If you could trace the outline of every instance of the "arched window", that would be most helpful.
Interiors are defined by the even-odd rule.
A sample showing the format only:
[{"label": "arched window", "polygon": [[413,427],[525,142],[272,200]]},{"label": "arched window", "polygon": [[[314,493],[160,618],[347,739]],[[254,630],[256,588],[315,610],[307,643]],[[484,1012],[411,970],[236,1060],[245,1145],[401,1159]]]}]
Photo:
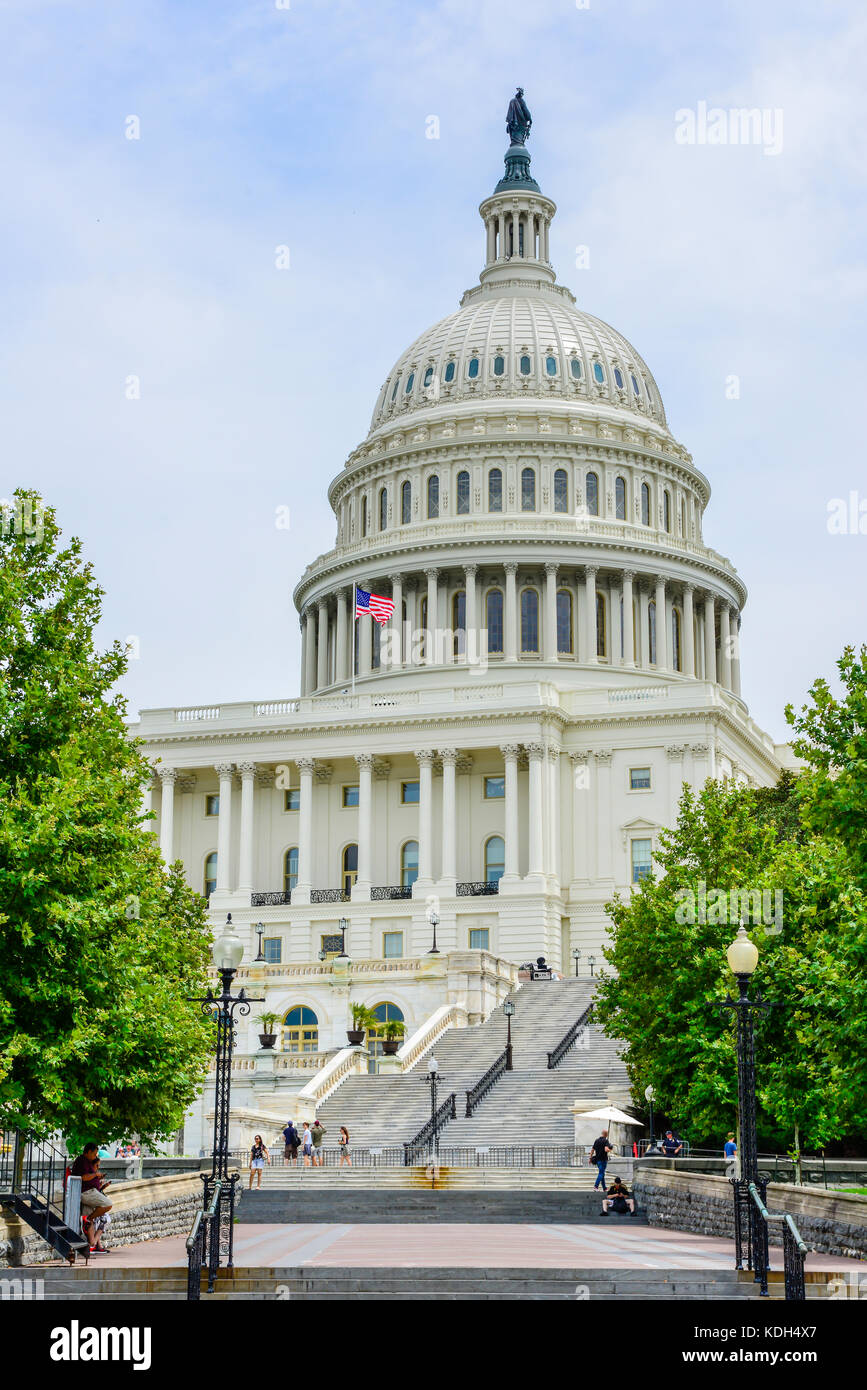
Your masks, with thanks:
[{"label": "arched window", "polygon": [[444,373],[444,381],[447,383],[453,382],[455,376],[456,366],[454,361],[449,361],[446,366]]},{"label": "arched window", "polygon": [[380,531],[384,531],[387,527],[388,494],[386,488],[381,488],[379,496],[379,527]]},{"label": "arched window", "polygon": [[571,593],[567,590],[559,590],[556,597],[557,645],[558,653],[569,654],[573,653],[573,602]]},{"label": "arched window", "polygon": [[479,374],[479,369],[480,363],[478,357],[472,357],[469,362],[468,367],[468,377],[471,379],[476,379]]},{"label": "arched window", "polygon": [[538,594],[536,590],[529,588],[522,590],[520,603],[521,623],[521,652],[526,653],[537,652],[539,648],[538,639]]},{"label": "arched window", "polygon": [[580,380],[582,373],[582,365],[580,359],[573,357],[570,362],[570,366],[572,377],[576,380]]},{"label": "arched window", "polygon": [[493,374],[498,377],[503,376],[505,371],[505,361],[503,355],[498,355],[494,357],[493,366]]},{"label": "arched window", "polygon": [[680,536],[686,538],[686,509],[683,497],[680,502]]},{"label": "arched window", "polygon": [[679,671],[682,669],[681,658],[681,634],[682,626],[680,613],[678,609],[672,607],[672,661],[673,669]]},{"label": "arched window", "polygon": [[600,361],[596,361],[593,365],[593,374],[597,383],[602,384],[604,383],[605,379],[604,369]]},{"label": "arched window", "polygon": [[218,857],[216,851],[209,853],[204,862],[204,895],[206,899],[216,890]]},{"label": "arched window", "polygon": [[614,368],[614,374],[615,382],[618,389],[622,389],[624,384],[624,379],[622,373],[619,368]]},{"label": "arched window", "polygon": [[503,837],[499,835],[493,835],[486,841],[484,850],[485,856],[485,881],[489,883],[500,881],[505,871],[505,845]]},{"label": "arched window", "polygon": [[427,481],[427,512],[428,518],[436,518],[439,514],[439,480],[437,475],[430,475]]},{"label": "arched window", "polygon": [[296,887],[298,878],[299,852],[298,847],[292,847],[285,852],[284,859],[284,893],[291,893]]},{"label": "arched window", "polygon": [[434,370],[432,366],[428,366],[425,372],[423,380],[423,386],[426,388],[431,385],[433,378]]},{"label": "arched window", "polygon": [[394,401],[396,397],[400,380],[399,376],[395,381],[391,399]]},{"label": "arched window", "polygon": [[414,373],[410,373],[407,380],[405,388],[405,394],[410,394],[413,388],[414,382]]},{"label": "arched window", "polygon": [[352,887],[357,878],[358,868],[358,844],[350,844],[345,847],[342,856],[342,891],[346,897],[350,896]]},{"label": "arched window", "polygon": [[295,1006],[286,1013],[283,1022],[283,1051],[293,1053],[314,1053],[318,1051],[318,1017],[308,1006]]},{"label": "arched window", "polygon": [[366,495],[362,497],[361,508],[361,532],[362,538],[367,536],[368,515],[367,500],[367,496]]},{"label": "arched window", "polygon": [[456,488],[457,502],[457,514],[468,514],[470,510],[470,476],[467,470],[463,470],[457,474],[457,484]]},{"label": "arched window", "polygon": [[647,526],[650,526],[650,489],[648,483],[644,482],[641,485],[641,523]]},{"label": "arched window", "polygon": [[626,520],[626,484],[623,477],[617,476],[615,483],[615,508],[616,518]]},{"label": "arched window", "polygon": [[419,845],[415,839],[405,842],[401,850],[401,877],[400,882],[402,887],[409,887],[414,884],[418,876]]},{"label": "arched window", "polygon": [[525,376],[529,376],[531,372],[531,358],[527,355],[521,355],[519,363],[519,370],[521,375]]},{"label": "arched window", "polygon": [[670,534],[671,528],[671,500],[669,491],[665,490],[663,494],[663,524],[665,532]]},{"label": "arched window", "polygon": [[648,608],[648,649],[649,663],[654,666],[657,660],[656,621],[656,606],[655,601],[650,601]]},{"label": "arched window", "polygon": [[556,469],[554,475],[554,512],[568,513],[568,477],[565,469]]},{"label": "arched window", "polygon": [[367,1037],[367,1046],[369,1055],[368,1070],[374,1073],[378,1068],[378,1060],[383,1054],[383,1044],[386,1039],[386,1030],[385,1025],[390,1022],[404,1022],[404,1016],[401,1009],[396,1004],[386,1001],[378,1004],[372,1009],[378,1020],[376,1025],[368,1030]]},{"label": "arched window", "polygon": [[554,377],[557,373],[557,361],[556,357],[550,355],[546,357],[546,373],[550,376]]},{"label": "arched window", "polygon": [[502,471],[496,467],[490,470],[488,477],[488,510],[494,512],[502,512]]},{"label": "arched window", "polygon": [[454,594],[452,601],[452,625],[454,656],[463,656],[466,651],[466,593],[463,589]]},{"label": "arched window", "polygon": [[522,511],[536,511],[536,478],[534,469],[525,467],[522,471],[521,480],[521,503]]},{"label": "arched window", "polygon": [[637,399],[640,395],[640,390],[638,381],[635,375],[633,373],[631,376],[631,381],[634,395]]},{"label": "arched window", "polygon": [[593,472],[589,472],[586,478],[586,506],[588,515],[599,516],[598,485],[598,476]]},{"label": "arched window", "polygon": [[607,620],[605,598],[600,592],[596,594],[596,613],[597,657],[607,657],[608,644],[607,639]]},{"label": "arched window", "polygon": [[406,525],[410,523],[411,519],[411,483],[407,480],[402,484],[401,491],[401,524]]},{"label": "arched window", "polygon": [[486,595],[486,612],[487,646],[488,652],[503,653],[503,592],[498,589],[492,589]]}]

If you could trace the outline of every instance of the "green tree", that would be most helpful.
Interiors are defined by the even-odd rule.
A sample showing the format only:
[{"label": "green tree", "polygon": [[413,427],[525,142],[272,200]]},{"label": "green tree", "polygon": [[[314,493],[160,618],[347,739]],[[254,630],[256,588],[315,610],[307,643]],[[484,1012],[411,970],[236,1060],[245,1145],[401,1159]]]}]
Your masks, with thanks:
[{"label": "green tree", "polygon": [[73,1146],[93,1136],[106,1141],[136,1132],[144,1138],[166,1137],[177,1129],[207,1070],[211,1027],[186,996],[203,992],[209,942],[204,900],[187,887],[178,864],[167,875],[154,838],[144,827],[140,799],[152,772],[125,728],[125,701],[111,689],[126,669],[126,653],[119,644],[98,652],[93,638],[103,598],[77,539],[62,548],[55,514],[34,494],[17,493],[18,507],[39,516],[37,529],[17,526],[7,511],[0,529],[0,1117],[4,1126],[29,1128],[39,1134],[62,1130]]}]

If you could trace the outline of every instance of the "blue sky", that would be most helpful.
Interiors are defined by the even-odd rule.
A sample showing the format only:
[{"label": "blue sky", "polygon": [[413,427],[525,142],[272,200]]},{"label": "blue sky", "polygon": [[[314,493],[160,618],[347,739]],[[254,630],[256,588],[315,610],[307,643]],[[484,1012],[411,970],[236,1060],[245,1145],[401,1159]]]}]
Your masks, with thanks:
[{"label": "blue sky", "polygon": [[[476,209],[502,171],[505,104],[520,82],[535,118],[530,146],[536,178],[560,208],[551,232],[552,261],[582,306],[621,329],[650,364],[662,391],[672,428],[713,485],[704,538],[736,563],[750,591],[742,632],[743,691],[761,725],[784,738],[783,704],[801,700],[816,674],[831,675],[843,645],[864,641],[866,536],[828,534],[828,501],[867,491],[863,441],[865,249],[867,11],[859,3],[680,3],[664,0],[437,3],[238,3],[0,0],[0,161],[6,210],[0,230],[0,402],[5,432],[0,493],[36,485],[57,508],[63,529],[81,536],[107,594],[102,636],[139,639],[125,687],[132,708],[284,696],[297,692],[298,628],[290,593],[304,566],[335,538],[326,486],[367,431],[375,397],[394,359],[424,327],[452,310],[483,264],[483,228]],[[677,144],[674,112],[701,103],[782,110],[783,149]],[[278,245],[290,246],[291,268],[274,267]],[[589,246],[590,268],[575,268],[575,246]],[[290,530],[274,527],[277,507],[291,508]],[[440,139],[425,138],[428,116],[439,116]],[[126,399],[127,377],[139,377],[140,400]],[[726,378],[739,377],[740,398],[727,399]],[[140,121],[140,139],[125,138],[129,116]]]}]

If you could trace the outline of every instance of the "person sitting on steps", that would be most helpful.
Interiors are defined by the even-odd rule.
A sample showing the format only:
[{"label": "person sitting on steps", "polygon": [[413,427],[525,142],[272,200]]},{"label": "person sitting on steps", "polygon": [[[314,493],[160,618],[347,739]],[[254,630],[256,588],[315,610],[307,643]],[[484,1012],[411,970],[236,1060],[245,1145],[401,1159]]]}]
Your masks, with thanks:
[{"label": "person sitting on steps", "polygon": [[624,1215],[628,1210],[630,1215],[635,1216],[635,1203],[633,1199],[619,1177],[615,1177],[603,1200],[602,1207],[602,1215],[608,1215],[609,1209]]}]

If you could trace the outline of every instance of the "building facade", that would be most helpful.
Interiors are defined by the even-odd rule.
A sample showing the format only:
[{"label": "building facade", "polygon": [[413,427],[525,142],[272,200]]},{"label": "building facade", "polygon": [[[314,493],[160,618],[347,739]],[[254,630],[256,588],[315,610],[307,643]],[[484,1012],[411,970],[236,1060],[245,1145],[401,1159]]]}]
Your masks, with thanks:
[{"label": "building facade", "polygon": [[[742,698],[738,636],[747,592],[732,563],[701,540],[710,485],[669,428],[660,392],[645,362],[621,334],[580,308],[549,262],[548,231],[556,207],[532,179],[525,147],[511,147],[496,191],[481,203],[486,263],[457,310],[424,333],[399,357],[380,391],[368,433],[329,487],[337,544],[307,567],[294,592],[301,625],[302,683],[298,698],[144,712],[132,731],[144,740],[156,774],[149,803],[164,856],[183,860],[191,884],[206,894],[215,926],[230,912],[254,960],[248,976],[282,1021],[277,1053],[257,1060],[256,1020],[239,1042],[239,1078],[250,1123],[269,1121],[345,1047],[349,1002],[362,1002],[407,1024],[403,1061],[420,1056],[434,1018],[473,1023],[503,999],[519,964],[543,954],[557,971],[589,973],[606,935],[605,903],[648,873],[659,830],[674,821],[681,787],[724,775],[752,784],[772,784],[792,755],[756,727]],[[356,614],[356,588],[394,602],[387,624]],[[433,909],[439,955],[431,955]]]}]

